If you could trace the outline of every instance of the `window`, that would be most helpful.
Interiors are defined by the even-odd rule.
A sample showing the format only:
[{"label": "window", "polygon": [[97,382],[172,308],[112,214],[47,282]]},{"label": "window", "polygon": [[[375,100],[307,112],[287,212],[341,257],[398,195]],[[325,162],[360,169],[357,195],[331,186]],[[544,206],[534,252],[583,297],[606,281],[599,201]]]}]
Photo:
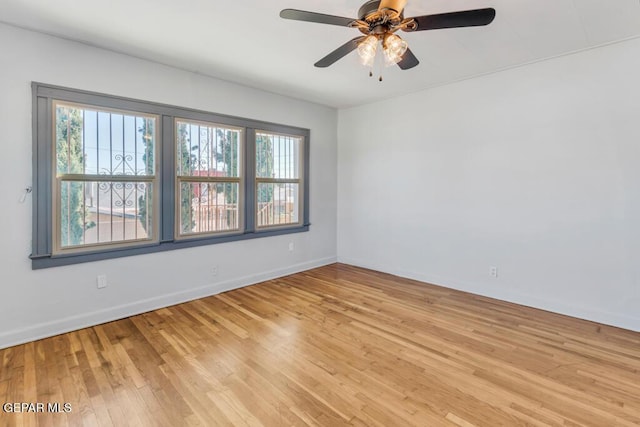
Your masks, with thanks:
[{"label": "window", "polygon": [[309,130],[160,104],[33,83],[33,138],[34,142],[33,185],[33,235],[32,268],[40,268],[252,238],[307,231],[309,226]]},{"label": "window", "polygon": [[177,224],[177,232],[180,237],[213,233],[241,231],[240,202],[242,198],[241,175],[241,148],[242,130],[208,123],[198,123],[185,120],[176,120],[176,134],[175,138],[177,179],[177,213],[179,220]]},{"label": "window", "polygon": [[257,196],[257,227],[281,226],[299,223],[301,207],[300,188],[301,151],[302,139],[299,137],[258,132],[256,136],[256,174]]},{"label": "window", "polygon": [[152,205],[153,195],[157,188],[156,166],[154,162],[156,117],[121,111],[108,111],[70,103],[54,101],[53,112],[54,133],[53,156],[55,163],[52,183],[53,253],[76,252],[93,247],[139,243],[157,240],[157,211]]}]

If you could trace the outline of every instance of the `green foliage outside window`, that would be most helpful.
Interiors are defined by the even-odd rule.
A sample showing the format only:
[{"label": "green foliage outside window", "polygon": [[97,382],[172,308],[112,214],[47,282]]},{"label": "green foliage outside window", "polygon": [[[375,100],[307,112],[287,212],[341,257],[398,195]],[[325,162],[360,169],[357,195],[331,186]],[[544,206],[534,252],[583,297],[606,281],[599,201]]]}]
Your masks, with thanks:
[{"label": "green foliage outside window", "polygon": [[[154,124],[154,120],[150,119],[143,119],[142,126],[137,130],[142,136],[142,140],[145,147],[145,151],[142,157],[143,164],[145,165],[145,171],[147,175],[155,175],[155,160],[154,156],[155,148],[155,141],[153,137],[155,133]],[[144,193],[139,198],[139,211],[140,221],[143,227],[150,237],[152,234],[152,224],[151,212],[153,209],[153,203],[152,188],[146,184]]]},{"label": "green foliage outside window", "polygon": [[[256,177],[273,177],[274,171],[274,156],[271,138],[267,135],[258,134],[256,137]],[[273,194],[269,186],[262,186],[258,189],[257,200],[259,204],[272,202]]]},{"label": "green foliage outside window", "polygon": [[[83,174],[83,158],[82,135],[83,122],[81,109],[63,107],[56,107],[56,160],[57,174]],[[81,244],[83,239],[85,228],[90,228],[94,223],[86,224],[84,204],[84,185],[77,182],[71,183],[63,181],[60,190],[60,242],[61,246],[69,246]]]},{"label": "green foliage outside window", "polygon": [[[196,196],[192,186],[188,185],[183,185],[180,190],[180,200],[181,206],[180,208],[181,216],[179,224],[183,233],[191,232],[195,223],[195,211],[193,207],[193,200]],[[177,144],[181,153],[178,154],[182,164],[179,166],[178,170],[186,171],[190,170],[195,166],[196,156],[189,151],[190,143],[188,132],[188,127],[186,123],[179,123],[177,131]]]}]

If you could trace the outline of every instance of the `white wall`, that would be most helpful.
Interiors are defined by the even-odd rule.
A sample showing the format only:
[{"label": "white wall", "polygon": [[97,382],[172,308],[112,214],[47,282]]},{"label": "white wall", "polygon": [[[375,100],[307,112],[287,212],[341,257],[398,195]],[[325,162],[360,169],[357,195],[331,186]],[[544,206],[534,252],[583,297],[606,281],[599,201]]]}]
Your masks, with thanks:
[{"label": "white wall", "polygon": [[[338,126],[338,260],[454,288],[640,331],[640,39],[636,39],[373,104],[339,111]],[[489,277],[489,266],[498,266],[499,278]]]},{"label": "white wall", "polygon": [[[0,258],[2,265],[0,291],[0,348],[41,337],[117,318],[320,265],[336,261],[336,218],[337,112],[333,109],[279,96],[80,44],[0,24],[0,183],[1,216],[0,227]],[[187,107],[311,129],[310,232],[267,238],[33,271],[29,259],[31,240],[31,198],[23,204],[18,203],[23,189],[31,183],[31,81],[35,81]],[[106,274],[110,285],[101,291],[96,288],[97,274]],[[215,279],[211,274],[211,265],[218,265],[219,272]],[[287,251],[290,240],[296,244],[294,252]]]}]

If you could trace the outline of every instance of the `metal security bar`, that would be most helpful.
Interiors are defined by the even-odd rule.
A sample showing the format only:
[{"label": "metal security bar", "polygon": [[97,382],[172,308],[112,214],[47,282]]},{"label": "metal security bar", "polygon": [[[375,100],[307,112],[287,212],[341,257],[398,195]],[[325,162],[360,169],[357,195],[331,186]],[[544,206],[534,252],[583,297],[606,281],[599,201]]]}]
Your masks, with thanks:
[{"label": "metal security bar", "polygon": [[256,132],[256,191],[257,195],[256,212],[256,224],[258,228],[274,227],[301,223],[302,218],[301,175],[303,137],[261,132]]},{"label": "metal security bar", "polygon": [[242,161],[242,130],[210,123],[177,119],[175,123],[176,135],[176,175],[178,184],[176,188],[177,212],[177,233],[179,237],[239,232],[242,228]]},{"label": "metal security bar", "polygon": [[118,246],[157,240],[156,211],[153,199],[157,186],[155,158],[156,125],[157,117],[122,111],[99,109],[91,106],[54,101],[53,116],[54,154],[53,158],[55,175],[53,182],[54,253],[84,251],[93,246],[113,245]]}]

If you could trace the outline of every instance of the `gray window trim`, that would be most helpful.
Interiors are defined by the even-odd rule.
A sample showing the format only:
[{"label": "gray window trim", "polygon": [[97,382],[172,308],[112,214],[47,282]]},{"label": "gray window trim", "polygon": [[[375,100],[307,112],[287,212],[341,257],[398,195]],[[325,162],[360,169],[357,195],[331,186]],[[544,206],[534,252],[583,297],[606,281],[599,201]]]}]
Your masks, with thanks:
[{"label": "gray window trim", "polygon": [[[38,269],[193,247],[309,231],[309,172],[310,130],[296,127],[163,104],[33,82],[32,92],[33,186],[32,269]],[[51,197],[52,169],[52,102],[55,100],[87,104],[99,107],[121,109],[160,116],[158,133],[160,138],[157,151],[159,157],[160,207],[159,239],[156,243],[116,248],[96,249],[75,253],[52,255],[52,202]],[[243,128],[245,150],[243,156],[245,176],[244,231],[240,234],[213,236],[196,236],[177,240],[175,234],[175,178],[174,121],[176,117],[216,123]],[[301,225],[256,230],[255,223],[255,130],[299,136],[303,138],[303,220]]]}]

